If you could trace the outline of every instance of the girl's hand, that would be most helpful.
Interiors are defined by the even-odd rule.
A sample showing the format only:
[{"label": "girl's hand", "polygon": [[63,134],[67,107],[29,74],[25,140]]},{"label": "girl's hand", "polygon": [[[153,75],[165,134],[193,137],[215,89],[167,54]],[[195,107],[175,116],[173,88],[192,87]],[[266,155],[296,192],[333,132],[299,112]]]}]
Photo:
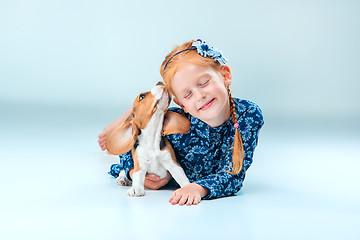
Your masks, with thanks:
[{"label": "girl's hand", "polygon": [[202,197],[206,196],[209,192],[209,190],[208,189],[203,187],[198,184],[194,183],[191,183],[187,185],[174,191],[171,196],[169,200],[169,202],[173,205],[178,204],[182,206],[183,205],[196,205],[200,202]]},{"label": "girl's hand", "polygon": [[102,151],[105,151],[106,150],[106,146],[105,144],[108,136],[111,132],[111,129],[105,128],[104,129],[98,136],[98,143]]},{"label": "girl's hand", "polygon": [[106,141],[108,137],[111,133],[114,130],[124,122],[128,117],[131,114],[132,110],[130,107],[122,116],[114,121],[104,128],[102,132],[98,135],[98,143],[102,151],[108,150],[106,148]]},{"label": "girl's hand", "polygon": [[153,190],[157,190],[162,187],[166,185],[169,181],[171,177],[170,173],[168,171],[166,177],[162,178],[162,179],[158,176],[154,174],[146,174],[145,179],[144,185],[145,187]]},{"label": "girl's hand", "polygon": [[[151,174],[147,173],[145,177],[144,186],[152,190],[157,190],[162,187],[166,185],[169,181],[171,177],[170,173],[168,171],[166,177],[162,178],[162,179],[158,176],[154,174]],[[133,169],[130,169],[129,174],[132,179],[133,172]]]}]

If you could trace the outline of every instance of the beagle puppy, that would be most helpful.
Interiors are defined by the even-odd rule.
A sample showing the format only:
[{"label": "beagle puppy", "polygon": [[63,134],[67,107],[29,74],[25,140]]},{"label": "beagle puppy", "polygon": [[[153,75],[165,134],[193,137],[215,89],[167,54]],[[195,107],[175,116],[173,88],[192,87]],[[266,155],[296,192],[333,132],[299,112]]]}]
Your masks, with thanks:
[{"label": "beagle puppy", "polygon": [[[169,141],[165,136],[169,134],[177,133],[184,134],[188,132],[190,128],[190,122],[186,117],[174,112],[166,111],[171,101],[171,96],[169,92],[160,81],[151,91],[139,94],[133,103],[131,113],[127,120],[113,131],[109,136],[106,142],[106,147],[109,153],[116,155],[124,154],[131,150],[134,163],[134,168],[132,178],[132,185],[128,192],[128,196],[141,196],[145,195],[144,184],[146,173],[152,173],[157,175],[161,178],[165,177],[168,171],[181,187],[190,183],[183,170],[177,162],[174,151]],[[131,183],[126,177],[122,170],[117,180],[120,185],[130,185]]]}]

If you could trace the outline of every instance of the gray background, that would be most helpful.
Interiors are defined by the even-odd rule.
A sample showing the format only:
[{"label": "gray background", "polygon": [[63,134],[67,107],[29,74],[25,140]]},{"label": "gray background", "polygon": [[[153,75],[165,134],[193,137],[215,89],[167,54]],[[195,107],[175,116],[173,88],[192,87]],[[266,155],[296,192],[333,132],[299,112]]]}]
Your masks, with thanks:
[{"label": "gray background", "polygon": [[234,81],[232,88],[235,96],[255,101],[262,107],[266,116],[281,120],[289,117],[308,121],[359,120],[360,84],[360,54],[359,1],[186,1],[179,2],[167,1],[1,1],[0,18],[1,29],[0,46],[0,76],[1,80],[0,99],[2,103],[22,103],[33,104],[124,107],[130,105],[134,95],[149,88],[160,79],[159,68],[165,56],[174,46],[193,39],[202,38],[223,51],[228,58]]}]

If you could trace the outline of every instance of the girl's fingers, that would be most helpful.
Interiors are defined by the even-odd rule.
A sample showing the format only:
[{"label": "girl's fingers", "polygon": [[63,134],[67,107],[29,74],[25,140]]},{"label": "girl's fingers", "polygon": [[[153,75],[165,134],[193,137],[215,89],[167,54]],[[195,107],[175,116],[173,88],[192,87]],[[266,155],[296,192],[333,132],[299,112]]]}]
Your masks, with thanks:
[{"label": "girl's fingers", "polygon": [[174,198],[169,202],[173,205],[174,205],[178,203],[179,203],[180,198],[181,200],[181,195],[175,195]]},{"label": "girl's fingers", "polygon": [[98,135],[98,141],[106,140],[107,136],[107,134],[103,133],[102,133]]},{"label": "girl's fingers", "polygon": [[201,199],[201,197],[199,196],[189,195],[185,195],[185,196],[180,194],[175,191],[174,191],[170,197],[169,202],[173,205],[178,204],[181,206],[185,205],[186,204],[188,206],[192,205],[196,205],[200,203]]},{"label": "girl's fingers", "polygon": [[196,196],[194,199],[193,204],[196,205],[199,203],[200,203],[201,199],[199,196]]},{"label": "girl's fingers", "polygon": [[106,145],[104,141],[103,143],[99,143],[99,145],[102,151],[106,150]]},{"label": "girl's fingers", "polygon": [[179,205],[182,206],[187,202],[188,198],[188,196],[182,196],[179,202]]},{"label": "girl's fingers", "polygon": [[101,143],[105,143],[107,138],[105,136],[104,138],[98,139],[98,143],[100,144]]},{"label": "girl's fingers", "polygon": [[189,206],[193,204],[194,200],[194,196],[189,196],[187,200],[186,205],[188,205]]},{"label": "girl's fingers", "polygon": [[176,192],[174,191],[171,195],[169,199],[169,202],[171,202],[174,198],[176,196]]},{"label": "girl's fingers", "polygon": [[102,135],[100,134],[98,139],[98,143],[102,151],[106,150],[106,145],[105,147],[106,141],[106,136],[102,137],[99,137]]}]

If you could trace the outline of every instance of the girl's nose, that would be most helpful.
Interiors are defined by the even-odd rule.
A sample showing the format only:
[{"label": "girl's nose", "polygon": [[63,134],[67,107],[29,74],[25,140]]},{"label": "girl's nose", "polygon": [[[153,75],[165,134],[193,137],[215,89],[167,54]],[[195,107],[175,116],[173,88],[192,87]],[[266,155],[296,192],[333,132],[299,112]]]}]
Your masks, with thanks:
[{"label": "girl's nose", "polygon": [[205,99],[206,95],[205,91],[198,89],[195,91],[196,99],[199,101],[201,101],[204,97]]}]

